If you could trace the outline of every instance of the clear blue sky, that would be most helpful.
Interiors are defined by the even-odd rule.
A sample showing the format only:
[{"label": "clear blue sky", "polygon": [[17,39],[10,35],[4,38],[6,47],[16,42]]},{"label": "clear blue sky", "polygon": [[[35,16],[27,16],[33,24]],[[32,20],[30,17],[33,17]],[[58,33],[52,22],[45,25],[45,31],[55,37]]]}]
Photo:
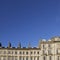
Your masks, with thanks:
[{"label": "clear blue sky", "polygon": [[48,39],[54,36],[60,36],[60,0],[0,0],[0,42],[2,42],[3,46],[7,46],[9,40],[12,44],[12,46],[17,46],[19,41],[20,43],[21,41],[22,46],[27,46],[29,41],[31,44],[31,46],[36,46],[38,45],[38,41],[43,38]]}]

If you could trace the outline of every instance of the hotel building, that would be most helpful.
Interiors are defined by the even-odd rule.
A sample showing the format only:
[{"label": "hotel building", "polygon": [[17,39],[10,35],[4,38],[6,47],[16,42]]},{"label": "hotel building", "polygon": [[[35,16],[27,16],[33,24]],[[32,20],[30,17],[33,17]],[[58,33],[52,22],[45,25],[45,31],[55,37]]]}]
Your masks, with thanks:
[{"label": "hotel building", "polygon": [[29,44],[28,48],[24,47],[21,47],[21,43],[20,45],[19,43],[17,49],[16,47],[12,47],[10,42],[9,41],[8,47],[3,47],[1,43],[0,44],[0,60],[60,60],[60,37],[54,37],[48,40],[43,39],[41,40],[40,41],[38,45],[38,47],[32,47],[34,48],[30,47],[30,46]]}]

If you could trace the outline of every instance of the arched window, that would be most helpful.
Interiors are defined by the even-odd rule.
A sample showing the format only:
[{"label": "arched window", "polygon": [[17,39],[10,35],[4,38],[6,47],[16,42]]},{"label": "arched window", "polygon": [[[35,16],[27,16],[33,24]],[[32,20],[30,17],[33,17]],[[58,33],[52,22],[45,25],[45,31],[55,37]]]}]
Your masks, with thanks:
[{"label": "arched window", "polygon": [[28,60],[28,56],[27,55],[26,60]]},{"label": "arched window", "polygon": [[38,55],[37,60],[39,60],[39,56]]},{"label": "arched window", "polygon": [[59,55],[58,58],[57,60],[59,60]]},{"label": "arched window", "polygon": [[49,56],[49,60],[52,60],[52,56]]},{"label": "arched window", "polygon": [[33,57],[30,57],[30,60],[33,60]]},{"label": "arched window", "polygon": [[22,56],[21,57],[20,55],[19,60],[22,60]]},{"label": "arched window", "polygon": [[1,60],[1,56],[0,55],[0,60]]},{"label": "arched window", "polygon": [[25,60],[25,57],[23,57],[23,60]]},{"label": "arched window", "polygon": [[58,53],[58,48],[56,51],[57,55]]},{"label": "arched window", "polygon": [[36,60],[36,57],[34,57],[34,60]]},{"label": "arched window", "polygon": [[46,56],[43,56],[43,60],[46,60]]}]

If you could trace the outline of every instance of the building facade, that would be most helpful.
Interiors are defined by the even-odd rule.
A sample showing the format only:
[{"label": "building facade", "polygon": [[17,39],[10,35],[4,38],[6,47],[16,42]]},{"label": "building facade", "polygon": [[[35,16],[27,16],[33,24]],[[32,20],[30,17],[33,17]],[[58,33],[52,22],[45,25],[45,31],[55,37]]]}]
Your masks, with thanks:
[{"label": "building facade", "polygon": [[32,47],[34,48],[30,47],[30,46],[29,44],[28,48],[24,47],[22,49],[21,44],[20,45],[19,43],[17,48],[15,47],[11,47],[11,43],[8,44],[8,47],[2,47],[2,45],[0,42],[0,60],[60,60],[60,37],[54,37],[48,40],[43,39],[41,40],[40,41],[38,45],[38,47]]}]

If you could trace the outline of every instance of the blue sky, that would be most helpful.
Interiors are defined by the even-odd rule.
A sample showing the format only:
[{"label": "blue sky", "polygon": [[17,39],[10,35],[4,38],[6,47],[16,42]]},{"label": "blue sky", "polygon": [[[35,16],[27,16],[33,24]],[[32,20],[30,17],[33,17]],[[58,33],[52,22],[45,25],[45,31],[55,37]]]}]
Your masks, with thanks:
[{"label": "blue sky", "polygon": [[30,41],[31,45],[32,46],[36,46],[38,45],[38,41],[43,38],[48,39],[54,36],[60,36],[60,0],[0,0],[0,42],[2,42],[3,46],[7,46],[9,40],[12,44],[12,46],[17,46],[19,41],[20,43],[21,41],[22,47],[24,46],[27,46]]}]

